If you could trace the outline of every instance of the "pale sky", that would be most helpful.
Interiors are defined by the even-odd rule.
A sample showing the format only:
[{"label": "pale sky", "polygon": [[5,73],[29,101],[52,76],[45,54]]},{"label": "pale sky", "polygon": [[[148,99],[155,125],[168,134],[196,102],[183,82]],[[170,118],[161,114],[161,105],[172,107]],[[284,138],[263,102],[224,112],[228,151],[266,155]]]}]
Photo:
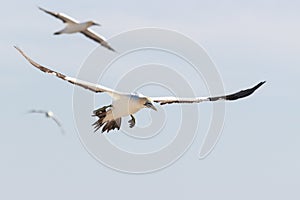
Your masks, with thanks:
[{"label": "pale sky", "polygon": [[[0,77],[1,97],[1,123],[0,156],[2,160],[0,167],[0,199],[7,199],[134,199],[206,199],[210,200],[225,199],[271,199],[275,200],[288,199],[299,199],[300,162],[299,157],[300,147],[299,108],[297,104],[299,99],[300,51],[299,1],[205,1],[129,1],[123,2],[90,0],[73,2],[11,1],[4,2],[0,18],[2,26],[0,51],[2,56]],[[174,30],[191,38],[204,48],[216,66],[222,78],[226,92],[231,92],[251,86],[264,79],[268,82],[256,93],[247,99],[226,104],[226,116],[222,135],[213,152],[205,159],[199,160],[198,155],[205,133],[200,131],[188,151],[172,165],[157,172],[137,175],[118,172],[103,165],[93,158],[85,149],[79,139],[73,114],[73,86],[57,79],[43,74],[32,67],[16,52],[12,45],[17,45],[38,62],[44,64],[71,76],[75,76],[87,57],[99,45],[78,34],[70,35],[52,36],[54,32],[63,28],[63,24],[58,20],[38,10],[37,5],[58,12],[63,12],[79,20],[95,20],[103,26],[92,29],[108,39],[122,32],[145,27],[156,27]],[[67,133],[63,137],[54,123],[40,116],[24,114],[30,109],[50,109],[58,115],[62,122]],[[208,120],[206,114],[210,117],[211,105],[199,105],[204,125]],[[139,140],[127,142],[128,138],[122,142],[123,148],[131,149],[134,142],[138,148]],[[180,114],[179,110],[168,107],[165,112],[165,116]],[[140,122],[149,117],[146,111],[137,115]],[[97,96],[97,102],[103,98],[107,102],[107,96]],[[113,137],[118,137],[118,132],[115,132]],[[197,95],[206,95],[205,91],[201,93]],[[119,134],[121,139],[127,136]],[[101,101],[96,106],[102,105]],[[123,125],[127,125],[125,119]]]}]

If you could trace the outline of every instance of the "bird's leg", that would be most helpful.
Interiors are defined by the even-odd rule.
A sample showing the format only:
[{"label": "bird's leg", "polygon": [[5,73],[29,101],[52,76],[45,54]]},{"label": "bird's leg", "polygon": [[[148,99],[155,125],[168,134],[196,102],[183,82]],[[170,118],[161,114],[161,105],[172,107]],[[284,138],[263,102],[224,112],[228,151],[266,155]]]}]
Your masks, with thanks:
[{"label": "bird's leg", "polygon": [[131,127],[132,129],[135,125],[135,119],[133,115],[129,115],[131,116],[131,120],[128,121],[130,129]]}]

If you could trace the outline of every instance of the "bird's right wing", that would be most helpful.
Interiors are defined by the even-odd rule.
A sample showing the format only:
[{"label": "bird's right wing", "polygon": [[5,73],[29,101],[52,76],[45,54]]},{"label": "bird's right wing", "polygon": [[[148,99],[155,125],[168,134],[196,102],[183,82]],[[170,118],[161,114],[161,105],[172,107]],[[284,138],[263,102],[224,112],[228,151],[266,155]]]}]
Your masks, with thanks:
[{"label": "bird's right wing", "polygon": [[84,31],[81,31],[82,34],[91,39],[95,41],[108,49],[114,52],[116,51],[106,42],[105,38],[104,38],[97,34],[93,31],[89,29],[88,29]]},{"label": "bird's right wing", "polygon": [[151,97],[152,101],[158,103],[161,105],[176,103],[200,103],[206,101],[221,101],[219,100],[231,101],[246,97],[250,95],[265,83],[265,81],[263,81],[259,83],[251,88],[239,91],[232,94],[219,96],[211,97],[202,97],[190,98],[186,98],[168,97]]},{"label": "bird's right wing", "polygon": [[58,13],[50,11],[47,10],[40,7],[38,7],[38,8],[46,13],[55,17],[61,20],[65,23],[79,23],[78,21],[62,13]]},{"label": "bird's right wing", "polygon": [[120,95],[120,93],[114,90],[101,85],[92,83],[85,81],[80,80],[75,78],[69,77],[65,75],[47,68],[37,63],[27,56],[22,50],[15,46],[15,47],[30,64],[37,68],[45,73],[49,74],[54,75],[59,78],[70,83],[81,87],[92,91],[98,93],[102,92],[106,92],[111,96],[115,98],[116,96]]},{"label": "bird's right wing", "polygon": [[61,127],[62,127],[62,125],[58,119],[56,117],[52,116],[51,119],[53,119],[58,126]]},{"label": "bird's right wing", "polygon": [[49,117],[52,119],[53,119],[54,122],[60,127],[62,135],[63,134],[65,134],[65,132],[60,121],[54,116]]}]

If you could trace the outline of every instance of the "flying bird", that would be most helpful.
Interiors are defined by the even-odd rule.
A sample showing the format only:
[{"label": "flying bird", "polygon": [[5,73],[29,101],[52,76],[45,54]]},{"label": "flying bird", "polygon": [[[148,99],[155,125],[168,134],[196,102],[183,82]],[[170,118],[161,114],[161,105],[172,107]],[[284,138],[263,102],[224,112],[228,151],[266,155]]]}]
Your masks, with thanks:
[{"label": "flying bird", "polygon": [[52,111],[40,110],[31,110],[27,112],[30,113],[36,113],[43,114],[48,118],[52,119],[60,128],[62,133],[64,134],[65,132],[63,128],[61,123],[60,122],[56,117]]},{"label": "flying bird", "polygon": [[83,23],[81,23],[74,19],[62,13],[58,13],[46,10],[40,7],[38,8],[43,11],[45,11],[44,12],[53,16],[61,20],[66,24],[65,28],[61,30],[54,33],[54,35],[64,34],[81,33],[87,37],[93,40],[110,50],[115,52],[115,50],[108,44],[104,38],[104,37],[101,36],[89,29],[89,27],[94,26],[99,26],[101,25],[93,21],[81,22]]},{"label": "flying bird", "polygon": [[93,116],[98,118],[96,122],[93,124],[95,132],[101,128],[102,128],[102,132],[118,129],[119,131],[121,124],[121,118],[126,116],[130,116],[132,118],[128,121],[130,128],[134,127],[136,121],[133,114],[144,108],[149,108],[158,111],[154,105],[155,102],[161,105],[176,103],[199,103],[207,101],[213,101],[226,100],[231,101],[246,97],[250,95],[265,83],[265,81],[263,81],[251,88],[227,95],[212,97],[181,98],[173,97],[148,97],[141,94],[133,93],[122,93],[101,85],[92,83],[67,76],[58,72],[54,71],[39,64],[34,61],[25,54],[22,50],[17,47],[15,47],[25,58],[28,62],[38,69],[48,74],[54,75],[59,78],[72,84],[76,85],[94,92],[99,93],[104,92],[111,96],[113,100],[111,104],[100,108],[93,111]]}]

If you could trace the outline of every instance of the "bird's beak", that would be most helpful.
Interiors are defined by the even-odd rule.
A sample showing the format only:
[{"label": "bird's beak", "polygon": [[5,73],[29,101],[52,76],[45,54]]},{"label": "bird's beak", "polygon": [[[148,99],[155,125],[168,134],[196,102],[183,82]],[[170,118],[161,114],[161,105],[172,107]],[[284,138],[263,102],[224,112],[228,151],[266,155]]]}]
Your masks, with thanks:
[{"label": "bird's beak", "polygon": [[101,26],[99,23],[93,22],[93,25],[97,26]]},{"label": "bird's beak", "polygon": [[156,111],[157,111],[157,108],[152,104],[148,107],[150,108]]}]

